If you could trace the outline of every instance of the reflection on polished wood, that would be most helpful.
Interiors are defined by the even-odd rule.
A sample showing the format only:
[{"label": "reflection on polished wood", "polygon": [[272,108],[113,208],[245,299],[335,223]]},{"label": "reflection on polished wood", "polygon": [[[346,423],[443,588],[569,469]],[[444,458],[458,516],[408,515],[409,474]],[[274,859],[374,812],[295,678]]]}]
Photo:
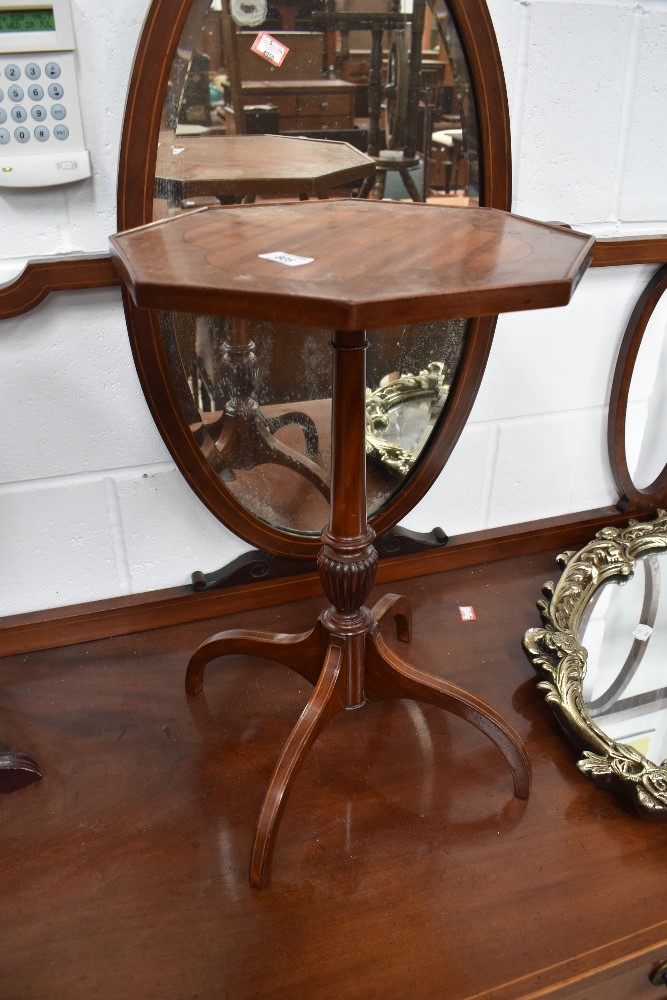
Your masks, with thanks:
[{"label": "reflection on polished wood", "polygon": [[274,135],[208,136],[195,137],[163,132],[160,136],[156,160],[155,196],[173,201],[202,196],[224,197],[252,199],[256,196],[275,197],[325,196],[335,188],[362,180],[374,174],[375,166],[371,159],[347,143]]},{"label": "reflection on polished wood", "polygon": [[[432,210],[420,205],[372,205],[358,201],[237,208],[177,217],[114,237],[111,243],[121,272],[137,305],[152,306],[159,296],[162,307],[206,312],[260,317],[278,309],[293,322],[334,324],[330,516],[318,558],[319,576],[331,606],[319,616],[315,630],[305,635],[224,632],[209,639],[192,655],[185,684],[189,695],[199,694],[206,664],[220,656],[242,652],[274,658],[315,683],[315,690],[288,740],[274,772],[259,817],[250,869],[251,883],[260,888],[268,883],[278,826],[293,782],[318,734],[340,710],[359,708],[374,698],[413,698],[458,714],[490,737],[504,753],[513,775],[515,796],[526,799],[530,783],[530,766],[521,739],[494,710],[470,694],[407,664],[379,635],[379,620],[390,612],[397,622],[399,639],[409,639],[409,610],[403,598],[393,595],[370,610],[365,604],[373,585],[378,559],[367,517],[366,476],[366,326],[383,326],[400,314],[408,324],[439,316],[455,317],[464,301],[472,315],[565,303],[588,263],[592,239],[490,210]],[[278,250],[309,260],[302,267],[290,267],[258,256]],[[400,245],[400,255],[386,250]]]},{"label": "reflection on polished wood", "polygon": [[[0,953],[0,993],[19,1000],[111,1000],[167,997],[172,1000],[274,1000],[291,997],[307,1000],[526,1000],[650,1000],[661,995],[648,976],[667,956],[667,839],[664,825],[642,822],[617,800],[584,781],[572,765],[572,752],[535,689],[534,672],[519,645],[542,583],[552,571],[559,543],[548,552],[393,583],[410,599],[415,620],[412,655],[431,670],[496,707],[524,739],[534,767],[533,795],[527,802],[514,799],[503,757],[476,729],[429,706],[389,700],[338,715],[307,759],[282,823],[272,885],[259,895],[247,886],[247,864],[256,816],[279,746],[299,713],[308,684],[297,674],[264,659],[230,656],[199,698],[185,699],[182,673],[193,646],[218,629],[261,629],[267,610],[228,613],[226,598],[217,604],[224,617],[87,642],[72,631],[72,646],[4,658],[3,679],[12,701],[2,735],[44,763],[44,780],[2,799],[3,893],[3,947]],[[319,597],[274,608],[282,629],[296,634],[310,628]],[[474,604],[477,621],[461,623],[456,606]]]}]

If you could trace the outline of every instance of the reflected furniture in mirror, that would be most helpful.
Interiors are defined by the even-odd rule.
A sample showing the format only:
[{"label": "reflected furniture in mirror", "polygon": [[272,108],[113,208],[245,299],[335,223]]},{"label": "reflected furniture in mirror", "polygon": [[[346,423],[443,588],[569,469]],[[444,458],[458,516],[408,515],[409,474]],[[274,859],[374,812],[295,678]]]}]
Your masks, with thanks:
[{"label": "reflected furniture in mirror", "polygon": [[523,646],[541,678],[538,685],[567,735],[583,755],[578,764],[579,770],[597,783],[628,798],[641,814],[667,820],[667,684],[665,678],[665,639],[667,615],[660,583],[667,544],[667,513],[661,510],[655,519],[645,522],[631,521],[626,528],[606,527],[578,552],[565,552],[558,560],[565,570],[556,585],[548,581],[543,590],[546,599],[537,604],[545,627],[528,629]]},{"label": "reflected furniture in mirror", "polygon": [[[368,202],[359,199],[203,209],[123,233],[111,239],[119,271],[138,307],[189,311],[196,307],[207,313],[257,319],[277,313],[295,324],[329,324],[333,332],[331,499],[328,525],[322,532],[318,563],[323,589],[331,603],[311,632],[289,636],[282,633],[223,632],[204,642],[190,658],[185,688],[190,696],[200,693],[207,663],[233,652],[262,656],[290,667],[316,686],[278,761],[260,813],[250,867],[251,884],[261,888],[268,882],[277,829],[292,783],[317,736],[338,711],[362,707],[368,699],[409,698],[429,702],[463,717],[492,739],[508,760],[517,797],[528,797],[530,774],[526,751],[517,735],[492,708],[453,685],[409,665],[384,641],[377,626],[385,615],[395,618],[399,640],[409,640],[411,614],[404,598],[388,594],[370,611],[365,605],[376,575],[377,555],[367,517],[366,478],[366,329],[383,327],[389,318],[412,323],[566,304],[589,262],[593,238],[487,209],[443,209],[420,205]],[[392,239],[398,232],[406,255],[395,254]]]}]

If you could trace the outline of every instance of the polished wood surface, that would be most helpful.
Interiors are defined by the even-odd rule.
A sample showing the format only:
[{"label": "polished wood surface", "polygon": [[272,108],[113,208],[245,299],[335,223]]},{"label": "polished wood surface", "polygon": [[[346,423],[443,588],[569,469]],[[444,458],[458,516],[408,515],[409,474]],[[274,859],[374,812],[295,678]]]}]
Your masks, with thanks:
[{"label": "polished wood surface", "polygon": [[[111,237],[112,254],[137,306],[262,319],[270,315],[285,321],[352,330],[565,305],[589,262],[594,238],[491,209],[449,208],[391,202],[370,202],[352,199],[343,201],[205,208]],[[301,266],[287,266],[259,256],[279,251],[313,260]]]},{"label": "polished wood surface", "polygon": [[374,174],[375,166],[372,160],[347,143],[274,135],[206,136],[191,137],[162,132],[157,153],[155,188],[157,197],[184,198],[206,196],[250,197],[264,195],[271,197],[323,196],[334,188],[361,180]]},{"label": "polished wood surface", "polygon": [[[525,629],[540,622],[535,606],[543,581],[558,575],[554,551],[400,583],[411,602],[416,626],[409,657],[497,706],[525,741],[534,767],[533,793],[526,803],[513,798],[511,778],[502,757],[488,740],[454,716],[402,701],[383,702],[336,716],[307,759],[284,818],[272,887],[257,894],[246,883],[246,869],[254,824],[279,745],[301,710],[307,683],[280,666],[243,656],[209,667],[205,697],[188,701],[182,690],[183,669],[193,646],[217,628],[258,628],[266,621],[263,610],[3,660],[4,734],[42,762],[45,780],[3,799],[3,910],[0,992],[10,1000],[119,1000],[165,996],[173,1000],[282,1000],[287,997],[347,1000],[508,1000],[544,996],[582,1000],[649,1000],[662,994],[647,981],[650,969],[667,956],[667,829],[631,815],[620,801],[592,785],[576,769],[576,758],[537,689],[533,671],[520,646]],[[307,630],[323,603],[321,598],[276,609],[284,631]],[[460,604],[474,605],[478,620],[463,624],[457,611]],[[387,621],[385,641],[399,648]]]},{"label": "polished wood surface", "polygon": [[42,302],[51,292],[106,287],[120,284],[118,275],[108,255],[90,255],[66,257],[53,257],[43,260],[29,261],[19,276],[0,287],[0,320],[12,318],[27,312]]},{"label": "polished wood surface", "polygon": [[[321,593],[321,584],[313,566],[312,571],[270,579],[255,579],[250,575],[225,589],[197,592],[189,585],[3,617],[0,632],[0,655],[5,656],[60,647],[76,643],[205,620],[223,611],[227,614],[276,606],[287,600],[299,600]],[[627,516],[615,507],[608,507],[451,537],[446,545],[417,553],[396,555],[380,559],[376,582],[383,585],[445,571],[486,564],[519,555],[533,554],[552,549],[559,551],[580,548],[604,526],[627,523]],[[294,561],[295,572],[303,563]]]}]

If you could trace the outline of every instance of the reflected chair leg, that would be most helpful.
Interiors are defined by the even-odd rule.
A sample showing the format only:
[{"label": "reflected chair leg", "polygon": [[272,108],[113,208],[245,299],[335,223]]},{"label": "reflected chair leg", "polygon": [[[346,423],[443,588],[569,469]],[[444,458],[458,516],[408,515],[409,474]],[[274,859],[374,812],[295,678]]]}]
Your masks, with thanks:
[{"label": "reflected chair leg", "polygon": [[241,629],[229,630],[211,636],[200,645],[191,657],[186,672],[185,687],[187,695],[193,698],[202,691],[205,668],[212,660],[226,655],[239,654],[260,656],[288,666],[314,685],[319,677],[325,643],[319,620],[314,629],[294,635]]},{"label": "reflected chair leg", "polygon": [[320,733],[334,716],[343,710],[345,703],[345,672],[342,668],[344,659],[344,644],[331,638],[320,677],[313,693],[294,728],[282,752],[274,771],[260,813],[252,853],[250,868],[250,883],[257,888],[263,888],[270,879],[272,857],[279,824],[293,783],[301,768],[310,749]]},{"label": "reflected chair leg", "polygon": [[489,705],[462,689],[442,679],[435,677],[409,665],[390,649],[377,630],[368,636],[366,650],[366,692],[369,700],[379,700],[391,698],[406,698],[431,704],[451,712],[469,722],[492,740],[504,755],[513,777],[514,793],[517,798],[528,799],[531,780],[530,762],[522,740],[503,718]]}]

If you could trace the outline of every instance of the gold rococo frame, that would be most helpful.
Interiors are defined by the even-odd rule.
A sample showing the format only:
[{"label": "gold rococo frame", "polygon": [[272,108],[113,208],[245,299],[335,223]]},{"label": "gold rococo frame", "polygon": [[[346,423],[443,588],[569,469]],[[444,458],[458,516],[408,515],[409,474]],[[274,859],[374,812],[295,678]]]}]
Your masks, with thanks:
[{"label": "gold rococo frame", "polygon": [[538,600],[537,605],[544,627],[528,629],[523,640],[524,649],[541,678],[537,685],[568,736],[583,754],[577,765],[582,773],[609,790],[619,792],[631,800],[640,814],[667,820],[667,759],[657,766],[633,747],[615,742],[600,729],[591,718],[583,698],[583,684],[587,663],[587,651],[577,637],[584,612],[597,591],[608,580],[615,577],[631,577],[641,555],[667,549],[667,512],[659,509],[654,520],[646,522],[631,520],[626,528],[606,527],[599,531],[593,540],[578,551],[566,551],[556,560],[565,569],[556,586],[549,580],[541,590],[547,600]]}]

